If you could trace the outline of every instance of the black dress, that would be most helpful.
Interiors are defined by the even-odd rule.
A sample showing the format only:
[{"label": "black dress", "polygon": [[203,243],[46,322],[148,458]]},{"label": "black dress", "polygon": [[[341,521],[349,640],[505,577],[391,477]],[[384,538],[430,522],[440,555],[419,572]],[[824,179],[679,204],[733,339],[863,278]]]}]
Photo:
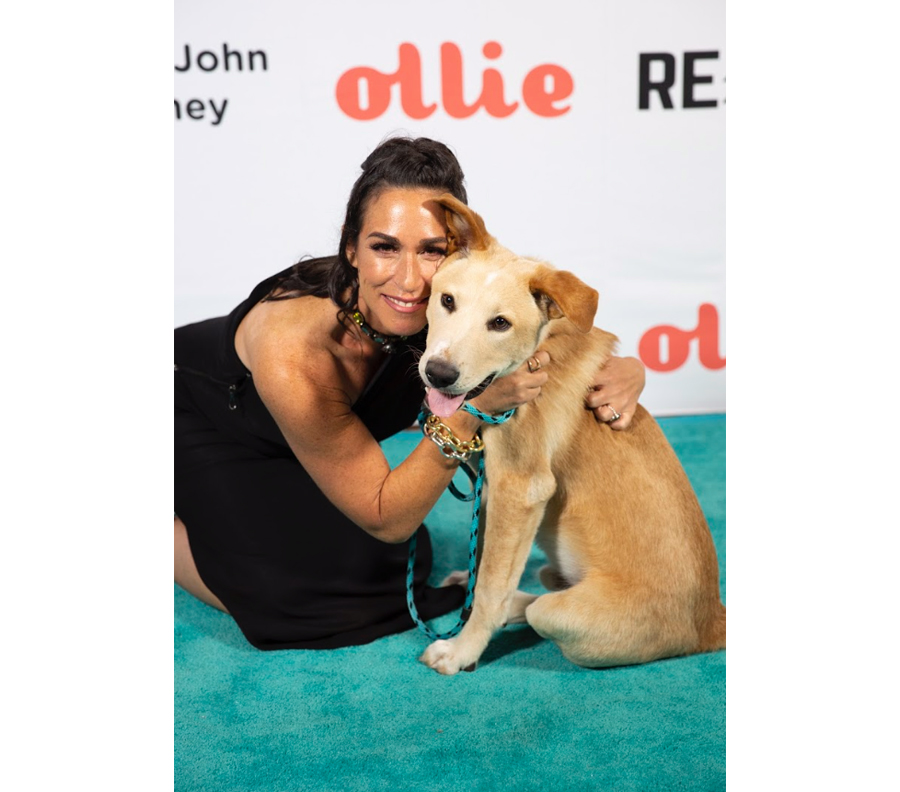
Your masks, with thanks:
[{"label": "black dress", "polygon": [[[234,347],[234,334],[242,318],[274,285],[282,272],[264,281],[229,315],[175,329],[175,513],[183,520],[200,578],[227,608],[249,642],[258,649],[329,648],[360,644],[414,627],[406,608],[405,589],[408,542],[395,545],[379,542],[344,516],[322,493],[298,461],[256,391],[251,374],[240,361]],[[412,425],[423,396],[410,347],[389,357],[352,409],[378,441]],[[419,531],[414,589],[420,616],[426,620],[461,606],[466,592],[460,587],[433,588],[426,585],[432,562],[431,543],[424,528]]]}]

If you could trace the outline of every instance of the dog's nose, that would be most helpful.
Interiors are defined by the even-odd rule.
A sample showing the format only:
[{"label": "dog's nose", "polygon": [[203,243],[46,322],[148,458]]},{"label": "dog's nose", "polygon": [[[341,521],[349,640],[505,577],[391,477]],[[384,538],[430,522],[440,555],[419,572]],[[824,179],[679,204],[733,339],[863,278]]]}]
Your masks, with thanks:
[{"label": "dog's nose", "polygon": [[430,384],[434,387],[440,389],[446,388],[456,382],[459,376],[459,371],[456,367],[444,360],[435,358],[428,361],[425,367],[425,374]]}]

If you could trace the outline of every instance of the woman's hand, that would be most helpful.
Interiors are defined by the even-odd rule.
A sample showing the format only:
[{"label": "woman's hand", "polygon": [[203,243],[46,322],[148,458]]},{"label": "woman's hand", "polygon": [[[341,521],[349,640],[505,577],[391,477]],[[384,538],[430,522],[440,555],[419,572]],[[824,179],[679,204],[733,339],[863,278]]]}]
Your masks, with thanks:
[{"label": "woman's hand", "polygon": [[620,431],[629,427],[645,383],[645,369],[640,361],[632,357],[627,358],[611,357],[595,376],[593,387],[586,397],[586,404],[598,420],[609,424],[612,429]]},{"label": "woman's hand", "polygon": [[550,354],[544,351],[538,351],[524,364],[514,372],[493,382],[482,394],[471,400],[471,404],[482,412],[495,415],[520,406],[540,396],[542,386],[547,383],[548,377],[545,367],[550,363]]}]

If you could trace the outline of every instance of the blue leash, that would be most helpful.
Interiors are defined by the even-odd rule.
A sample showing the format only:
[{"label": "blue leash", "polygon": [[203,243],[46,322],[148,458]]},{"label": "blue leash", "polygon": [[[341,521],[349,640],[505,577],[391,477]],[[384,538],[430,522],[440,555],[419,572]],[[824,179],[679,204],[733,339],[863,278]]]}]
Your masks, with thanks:
[{"label": "blue leash", "polygon": [[[473,491],[467,495],[460,492],[451,481],[448,488],[457,499],[463,501],[474,501],[470,533],[467,594],[458,622],[451,630],[445,633],[436,633],[420,618],[414,602],[413,587],[414,570],[416,555],[416,543],[418,531],[412,536],[410,543],[407,570],[407,605],[411,616],[421,630],[432,640],[441,640],[454,637],[459,633],[471,613],[476,581],[476,563],[479,519],[483,487],[485,482],[484,457],[483,452],[479,459],[477,474],[474,478],[469,468],[464,466],[464,470],[473,482]],[[487,423],[494,424],[502,424],[514,415],[514,409],[495,416],[486,414],[464,402],[463,409]],[[424,423],[425,410],[419,416],[420,424]]]}]

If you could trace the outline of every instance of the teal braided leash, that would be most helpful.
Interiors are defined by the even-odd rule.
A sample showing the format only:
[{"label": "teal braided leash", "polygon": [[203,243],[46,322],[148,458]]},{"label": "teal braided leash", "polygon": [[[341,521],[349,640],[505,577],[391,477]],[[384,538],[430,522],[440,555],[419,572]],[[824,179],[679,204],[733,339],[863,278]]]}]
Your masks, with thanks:
[{"label": "teal braided leash", "polygon": [[[451,481],[449,488],[454,497],[462,501],[473,501],[473,515],[470,529],[468,579],[466,598],[457,624],[447,633],[436,633],[420,618],[414,601],[413,584],[416,549],[417,532],[412,536],[410,543],[407,570],[407,604],[410,615],[421,630],[432,640],[441,640],[454,637],[459,633],[471,613],[474,597],[476,578],[476,563],[478,536],[478,528],[483,488],[485,482],[484,457],[483,452],[479,459],[477,474],[473,480],[473,491],[468,495],[462,494]],[[465,402],[462,409],[489,424],[501,424],[510,419],[515,413],[515,408],[496,416],[483,413]],[[424,425],[426,414],[424,408],[419,417],[419,422]],[[469,469],[465,468],[468,475],[472,477]]]}]

